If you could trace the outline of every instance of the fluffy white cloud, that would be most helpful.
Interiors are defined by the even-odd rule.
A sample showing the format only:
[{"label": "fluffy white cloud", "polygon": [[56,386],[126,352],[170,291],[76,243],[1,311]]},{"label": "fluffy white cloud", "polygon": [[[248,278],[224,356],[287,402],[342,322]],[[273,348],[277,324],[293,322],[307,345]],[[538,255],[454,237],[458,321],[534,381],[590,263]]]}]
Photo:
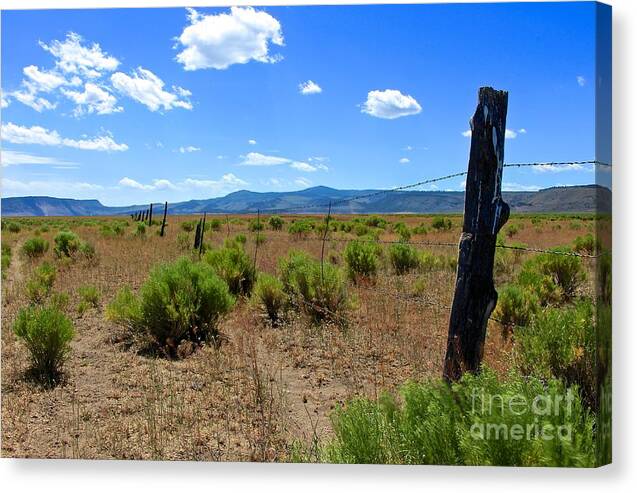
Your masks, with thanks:
[{"label": "fluffy white cloud", "polygon": [[411,95],[404,95],[398,90],[387,89],[383,91],[375,90],[369,92],[365,103],[363,103],[361,111],[375,117],[386,119],[395,119],[401,117],[418,114],[423,110],[420,105]]},{"label": "fluffy white cloud", "polygon": [[64,72],[81,75],[90,78],[97,78],[104,72],[111,72],[117,69],[119,62],[115,57],[109,55],[101,49],[100,44],[94,43],[90,46],[83,44],[83,38],[79,35],[73,32],[69,32],[64,41],[55,40],[48,45],[40,42],[40,46],[56,58],[56,66]]},{"label": "fluffy white cloud", "polygon": [[0,96],[0,108],[6,108],[10,105],[10,101],[6,95],[5,94],[3,90],[2,89]]},{"label": "fluffy white cloud", "polygon": [[183,50],[177,54],[176,60],[183,65],[186,71],[210,68],[223,70],[234,64],[245,64],[252,60],[264,63],[274,63],[283,58],[279,55],[271,55],[269,51],[270,43],[280,46],[284,44],[280,22],[265,11],[258,11],[250,7],[232,7],[229,13],[222,13],[215,15],[203,15],[192,9],[188,9],[190,25],[186,26],[177,40]]},{"label": "fluffy white cloud", "polygon": [[157,179],[153,180],[151,184],[143,184],[135,180],[128,177],[124,177],[118,182],[120,186],[131,188],[139,190],[149,191],[158,190],[164,190],[169,189],[173,190],[177,188],[173,183],[166,179]]},{"label": "fluffy white cloud", "polygon": [[132,73],[132,77],[120,71],[112,74],[111,79],[114,88],[123,94],[145,105],[152,111],[156,111],[160,109],[169,110],[173,108],[180,107],[188,110],[192,109],[192,104],[187,98],[192,94],[188,90],[178,87],[173,87],[174,92],[169,92],[163,89],[164,83],[162,80],[149,70],[140,67]]},{"label": "fluffy white cloud", "polygon": [[2,140],[17,144],[60,145],[62,140],[59,134],[55,131],[51,131],[40,126],[24,127],[10,123],[3,123],[1,127],[1,136]]},{"label": "fluffy white cloud", "polygon": [[313,172],[317,171],[318,168],[306,162],[295,161],[290,164],[290,167],[301,171],[308,172]]},{"label": "fluffy white cloud", "polygon": [[318,94],[322,92],[322,88],[318,84],[311,80],[300,83],[298,87],[301,94],[305,95]]},{"label": "fluffy white cloud", "polygon": [[584,76],[578,75],[576,78],[577,84],[581,87],[585,86],[586,82],[586,80]]},{"label": "fluffy white cloud", "polygon": [[402,164],[407,164],[411,161],[407,158],[404,157],[399,160],[399,162]]},{"label": "fluffy white cloud", "polygon": [[117,105],[117,99],[109,92],[103,88],[93,83],[87,82],[84,86],[83,92],[62,89],[63,94],[77,105],[74,114],[77,116],[87,113],[96,113],[100,115],[115,113],[123,111],[122,107]]},{"label": "fluffy white cloud", "polygon": [[253,139],[249,139],[248,142],[249,145],[256,145],[257,143],[257,141]]},{"label": "fluffy white cloud", "polygon": [[24,90],[15,91],[10,95],[20,102],[30,107],[38,112],[42,112],[44,110],[50,110],[56,108],[57,104],[50,101],[42,97],[37,96],[37,93],[30,87]]},{"label": "fluffy white cloud", "polygon": [[23,68],[23,74],[29,79],[29,83],[34,85],[37,90],[45,92],[50,92],[67,83],[66,79],[62,76],[52,71],[41,71],[36,65],[31,65]]},{"label": "fluffy white cloud", "polygon": [[206,180],[187,178],[181,184],[189,187],[211,189],[214,191],[218,191],[224,188],[231,187],[235,187],[248,185],[248,183],[231,173],[228,173],[223,175],[221,179],[217,180]]},{"label": "fluffy white cloud", "polygon": [[76,163],[66,161],[51,157],[34,155],[17,151],[3,150],[0,154],[0,159],[2,167],[5,167],[15,165],[25,165],[29,164],[44,165],[55,165],[55,167],[66,168],[76,167]]},{"label": "fluffy white cloud", "polygon": [[538,191],[541,187],[534,185],[524,185],[512,182],[502,182],[502,191]]},{"label": "fluffy white cloud", "polygon": [[552,165],[547,163],[546,165],[535,166],[532,168],[534,172],[541,173],[559,173],[569,171],[574,171],[587,170],[592,172],[595,168],[591,166],[586,166],[582,164],[578,163],[567,164],[563,165]]},{"label": "fluffy white cloud", "polygon": [[183,146],[179,148],[179,152],[183,154],[184,153],[188,153],[197,152],[201,150],[202,149],[194,146],[187,146],[183,147]]},{"label": "fluffy white cloud", "polygon": [[10,196],[15,194],[22,195],[39,195],[62,196],[68,196],[72,194],[77,197],[94,198],[94,193],[105,188],[100,185],[84,182],[54,181],[22,181],[3,178],[2,183],[3,194]]},{"label": "fluffy white cloud", "polygon": [[25,127],[17,125],[10,122],[1,125],[1,138],[5,141],[17,144],[32,144],[58,146],[64,146],[84,150],[109,151],[124,151],[128,149],[128,145],[116,143],[110,135],[104,135],[95,137],[91,139],[71,139],[61,137],[57,131],[44,128],[39,126]]},{"label": "fluffy white cloud", "polygon": [[[505,139],[515,139],[518,135],[519,134],[525,134],[527,133],[526,129],[521,129],[517,131],[510,129],[506,128],[508,129],[505,129]],[[471,129],[466,130],[461,133],[464,137],[471,137],[472,133]]]},{"label": "fluffy white cloud", "polygon": [[303,177],[300,177],[294,180],[295,185],[306,188],[311,186],[312,184],[313,183],[309,180]]},{"label": "fluffy white cloud", "polygon": [[265,155],[257,152],[251,152],[244,156],[240,165],[249,166],[272,166],[288,164],[292,162],[292,160],[288,158],[282,157]]}]

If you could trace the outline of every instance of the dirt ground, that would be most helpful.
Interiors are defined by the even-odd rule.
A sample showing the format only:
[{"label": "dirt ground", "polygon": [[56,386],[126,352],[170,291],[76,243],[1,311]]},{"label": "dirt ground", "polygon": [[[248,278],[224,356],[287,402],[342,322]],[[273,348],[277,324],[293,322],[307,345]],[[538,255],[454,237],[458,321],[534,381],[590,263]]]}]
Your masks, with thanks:
[{"label": "dirt ground", "polygon": [[[24,239],[34,236],[35,224],[17,233],[3,233],[3,242],[13,246],[12,260],[2,286],[2,456],[19,457],[204,460],[217,461],[291,461],[300,449],[308,460],[318,459],[318,445],[331,437],[330,415],[334,407],[356,396],[376,397],[385,391],[393,391],[406,380],[440,376],[456,271],[449,267],[424,274],[394,275],[385,267],[374,285],[348,285],[352,301],[345,325],[313,326],[295,309],[284,324],[273,329],[258,310],[246,300],[241,300],[220,326],[223,337],[218,347],[200,347],[182,359],[170,360],[141,352],[129,341],[123,329],[105,320],[104,309],[124,284],[138,290],[153,266],[189,253],[181,248],[179,223],[187,217],[170,217],[167,237],[160,238],[150,232],[143,238],[132,235],[132,225],[123,236],[104,237],[96,226],[76,226],[71,229],[96,246],[97,262],[58,263],[50,250],[44,259],[58,265],[54,291],[70,294],[69,314],[76,330],[63,381],[54,388],[45,388],[27,380],[28,353],[10,329],[18,309],[27,304],[24,284],[41,260],[31,261],[19,253]],[[593,221],[565,218],[533,224],[530,218],[514,218],[509,222],[522,226],[508,240],[542,248],[563,245],[592,230]],[[266,240],[257,250],[257,268],[275,274],[278,259],[291,249],[302,249],[320,258],[321,240],[295,240],[289,233],[266,230]],[[511,362],[512,344],[503,338],[497,323],[490,323],[484,360],[498,371],[506,371]],[[455,216],[452,230],[413,236],[412,241],[456,243],[460,232],[460,217]],[[77,287],[89,284],[100,290],[99,306],[80,314]],[[328,240],[324,257],[342,265],[341,252],[346,242]],[[410,226],[431,223],[431,217],[406,216],[389,218],[390,222],[404,221]],[[206,241],[219,246],[229,233],[224,229],[207,234]],[[454,247],[423,247],[452,258],[458,253]],[[255,252],[254,233],[248,233],[247,252]],[[246,224],[231,224],[230,236],[245,230]],[[51,242],[57,231],[53,226],[40,235]],[[498,273],[497,284],[505,283],[511,272]],[[526,257],[508,259],[513,268]],[[389,241],[396,238],[387,232],[381,238]],[[332,239],[351,237],[338,233]]]}]

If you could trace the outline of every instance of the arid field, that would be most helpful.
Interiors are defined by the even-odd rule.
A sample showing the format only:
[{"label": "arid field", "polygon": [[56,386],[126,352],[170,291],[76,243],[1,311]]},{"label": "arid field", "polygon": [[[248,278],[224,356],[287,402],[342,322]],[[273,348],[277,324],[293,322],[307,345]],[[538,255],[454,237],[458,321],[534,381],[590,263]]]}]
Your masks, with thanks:
[{"label": "arid field", "polygon": [[[375,401],[395,392],[406,382],[438,379],[442,373],[462,216],[333,216],[326,236],[323,216],[282,216],[283,226],[274,230],[267,216],[256,217],[208,215],[201,255],[193,246],[197,216],[169,216],[165,237],[159,237],[157,224],[142,227],[128,217],[8,218],[2,220],[3,273],[2,292],[2,456],[23,457],[204,460],[209,461],[322,461],[325,448],[334,438],[334,411],[359,396]],[[124,286],[137,294],[154,268],[185,256],[196,262],[224,246],[224,241],[243,251],[258,272],[281,277],[282,261],[293,249],[305,252],[342,278],[344,298],[336,307],[316,307],[314,303],[290,293],[274,318],[269,316],[256,295],[242,292],[233,295],[234,305],[218,319],[214,337],[201,342],[168,340],[154,344],[114,317],[108,308]],[[54,305],[71,320],[75,333],[58,376],[48,382],[34,376],[29,350],[13,329],[19,311],[29,305]],[[587,253],[586,241],[599,225],[592,214],[567,215],[514,215],[500,233],[504,244],[533,249],[564,247]],[[499,306],[488,326],[484,363],[502,378],[519,365],[517,329],[502,322],[503,313]],[[581,257],[576,257],[581,276],[568,296],[544,304],[533,313],[571,305],[581,299],[595,300],[595,260]],[[525,263],[542,254],[532,251],[497,248],[495,266],[496,290],[515,282]],[[345,252],[349,242],[358,238],[375,249],[374,273],[353,272]],[[72,231],[86,247],[67,255],[55,249],[60,231]],[[579,371],[563,372],[568,385],[596,370],[579,368],[587,347],[576,347],[571,365]],[[417,251],[413,265],[401,269],[390,250],[399,242]],[[45,262],[54,269],[49,289],[33,282]],[[26,241],[38,237],[49,243],[42,252],[23,249]],[[309,223],[309,228],[289,231],[291,223]]]}]

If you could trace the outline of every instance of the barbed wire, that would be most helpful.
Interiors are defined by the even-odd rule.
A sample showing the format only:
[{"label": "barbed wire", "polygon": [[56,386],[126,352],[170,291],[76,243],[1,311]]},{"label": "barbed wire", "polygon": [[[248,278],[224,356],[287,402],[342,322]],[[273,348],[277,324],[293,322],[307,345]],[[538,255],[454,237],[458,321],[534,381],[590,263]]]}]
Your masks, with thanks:
[{"label": "barbed wire", "polygon": [[[329,206],[336,207],[352,202],[364,199],[371,198],[385,194],[400,192],[450,179],[468,175],[468,171],[462,171],[438,177],[426,179],[413,183],[383,190],[378,190],[341,199],[337,199],[333,200],[328,203],[309,204],[287,207],[266,209],[260,208],[260,212],[281,213],[312,209],[327,209]],[[598,160],[581,160],[577,161],[532,162],[510,163],[505,163],[502,167],[540,167],[563,166],[598,165],[612,168],[612,165]]]},{"label": "barbed wire", "polygon": [[[412,240],[387,240],[357,237],[353,238],[337,238],[331,237],[321,238],[309,236],[298,236],[297,233],[282,233],[285,234],[294,235],[294,241],[325,242],[348,243],[354,241],[368,243],[394,245],[398,244],[414,246],[447,247],[451,247],[458,248],[459,242],[410,241]],[[546,249],[514,245],[496,244],[495,248],[529,252],[532,253],[540,253],[583,258],[588,259],[596,259],[611,253],[606,251],[596,254],[591,254],[571,251],[552,249]],[[250,233],[255,233],[257,232],[246,229],[232,231],[237,234]]]}]

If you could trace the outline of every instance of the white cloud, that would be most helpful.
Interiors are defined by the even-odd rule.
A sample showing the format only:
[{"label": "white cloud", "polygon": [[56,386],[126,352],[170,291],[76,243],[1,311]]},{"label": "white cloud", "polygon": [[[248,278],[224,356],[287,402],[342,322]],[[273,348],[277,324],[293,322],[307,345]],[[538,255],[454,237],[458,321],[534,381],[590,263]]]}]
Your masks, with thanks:
[{"label": "white cloud", "polygon": [[1,165],[4,167],[15,165],[25,165],[29,164],[42,165],[56,165],[61,168],[63,167],[67,168],[76,167],[74,163],[51,157],[34,155],[17,151],[3,150],[0,154]]},{"label": "white cloud", "polygon": [[592,171],[594,167],[587,167],[584,165],[579,163],[575,163],[562,165],[552,165],[547,163],[546,165],[535,166],[532,168],[534,172],[541,173],[558,173],[562,172],[571,171],[587,170]]},{"label": "white cloud", "polygon": [[269,51],[270,43],[280,46],[284,44],[280,22],[265,11],[258,11],[250,7],[232,7],[229,13],[222,13],[215,15],[203,15],[192,9],[188,9],[190,25],[186,26],[177,40],[183,50],[177,54],[176,60],[183,65],[186,71],[210,68],[222,70],[234,64],[245,64],[252,60],[264,63],[275,63],[283,58],[279,55],[271,55]]},{"label": "white cloud", "polygon": [[510,182],[502,182],[502,191],[536,191],[540,190],[540,187],[535,185],[524,185],[516,183]]},{"label": "white cloud", "polygon": [[578,75],[576,78],[577,84],[581,87],[585,86],[586,82],[586,80],[584,76]]},{"label": "white cloud", "polygon": [[414,150],[414,147],[410,145],[408,145],[403,149],[406,151],[410,151]]},{"label": "white cloud", "polygon": [[183,147],[183,146],[179,148],[179,152],[183,154],[184,153],[189,153],[201,151],[201,148],[200,148],[193,146],[189,146]]},{"label": "white cloud", "polygon": [[151,184],[143,184],[135,180],[128,177],[124,177],[118,182],[120,186],[131,188],[139,190],[149,191],[158,190],[164,190],[169,189],[173,190],[177,188],[173,183],[166,179],[157,179],[153,180]]},{"label": "white cloud", "polygon": [[23,68],[23,73],[29,79],[29,83],[34,85],[32,86],[39,91],[50,92],[67,83],[66,79],[60,75],[52,71],[41,71],[36,65],[31,65]]},{"label": "white cloud", "polygon": [[306,188],[311,186],[312,184],[313,183],[309,180],[303,177],[300,177],[296,179],[295,178],[294,183],[295,185]]},{"label": "white cloud", "polygon": [[20,102],[30,107],[38,112],[42,112],[44,110],[50,110],[56,108],[57,104],[50,101],[42,97],[38,97],[36,92],[31,88],[27,86],[26,90],[15,91],[10,95]]},{"label": "white cloud", "polygon": [[10,105],[10,101],[6,95],[5,94],[3,90],[0,90],[0,108],[6,108]]},{"label": "white cloud", "polygon": [[265,155],[257,152],[251,152],[244,156],[243,155],[243,160],[239,165],[250,166],[274,166],[286,164],[290,164],[292,160],[288,158],[282,157]]},{"label": "white cloud", "polygon": [[24,127],[10,123],[3,123],[1,127],[1,139],[15,144],[19,144],[60,145],[62,140],[59,134],[55,131],[51,131],[40,126]]},{"label": "white cloud", "polygon": [[12,195],[16,194],[23,195],[43,195],[56,196],[83,195],[88,198],[94,198],[95,191],[104,190],[103,186],[95,184],[84,182],[52,181],[22,181],[3,178],[2,181],[2,187],[4,195]]},{"label": "white cloud", "polygon": [[[506,128],[508,129],[505,129],[505,139],[515,139],[518,135],[519,134],[525,134],[527,133],[526,129],[521,129],[517,131],[510,129]],[[471,137],[472,133],[471,129],[469,129],[461,133],[465,137]]]},{"label": "white cloud", "polygon": [[101,49],[100,44],[94,43],[90,46],[82,44],[83,38],[79,35],[73,32],[69,32],[64,41],[55,40],[48,45],[40,42],[40,46],[45,50],[52,54],[56,59],[56,66],[63,72],[82,75],[89,78],[97,78],[104,72],[111,72],[117,69],[119,62],[115,57],[109,55]]},{"label": "white cloud", "polygon": [[256,145],[257,143],[257,141],[253,139],[249,139],[248,142],[249,145]]},{"label": "white cloud", "polygon": [[192,105],[188,98],[191,92],[179,87],[173,87],[174,93],[163,90],[164,82],[149,70],[139,67],[130,76],[122,72],[116,72],[110,77],[114,88],[123,94],[145,105],[152,111],[156,111],[160,109],[169,110],[173,108],[180,107],[188,110],[192,109]]},{"label": "white cloud", "polygon": [[328,167],[316,158],[309,158],[308,161],[314,160],[313,165],[308,162],[295,160],[285,157],[265,155],[257,152],[251,152],[241,158],[243,159],[238,165],[249,166],[271,166],[288,165],[294,169],[305,172],[314,172],[318,170],[328,171]]},{"label": "white cloud", "polygon": [[217,193],[223,191],[231,190],[243,186],[248,185],[248,183],[231,173],[226,173],[218,180],[205,180],[188,178],[179,184],[182,186],[201,189],[208,189],[212,192]]},{"label": "white cloud", "polygon": [[422,109],[420,105],[412,96],[403,94],[397,90],[388,89],[383,91],[377,90],[369,91],[366,102],[362,105],[362,112],[379,118],[388,119],[392,119],[420,113]]},{"label": "white cloud", "polygon": [[77,105],[74,114],[78,116],[86,113],[91,114],[96,112],[98,115],[116,113],[124,110],[121,106],[116,106],[117,100],[112,94],[103,88],[93,83],[87,82],[84,87],[84,91],[81,92],[62,89],[63,94]]},{"label": "white cloud", "polygon": [[61,137],[57,131],[44,128],[39,126],[25,127],[17,125],[10,122],[1,125],[1,134],[2,140],[16,144],[32,144],[70,147],[85,150],[108,151],[124,151],[128,149],[128,145],[116,143],[110,135],[104,135],[95,137],[91,139],[71,139]]},{"label": "white cloud", "polygon": [[322,92],[322,88],[318,84],[311,80],[300,83],[298,87],[301,94],[304,95],[318,94]]},{"label": "white cloud", "polygon": [[410,159],[404,157],[399,160],[399,162],[402,164],[408,164],[410,161]]}]

